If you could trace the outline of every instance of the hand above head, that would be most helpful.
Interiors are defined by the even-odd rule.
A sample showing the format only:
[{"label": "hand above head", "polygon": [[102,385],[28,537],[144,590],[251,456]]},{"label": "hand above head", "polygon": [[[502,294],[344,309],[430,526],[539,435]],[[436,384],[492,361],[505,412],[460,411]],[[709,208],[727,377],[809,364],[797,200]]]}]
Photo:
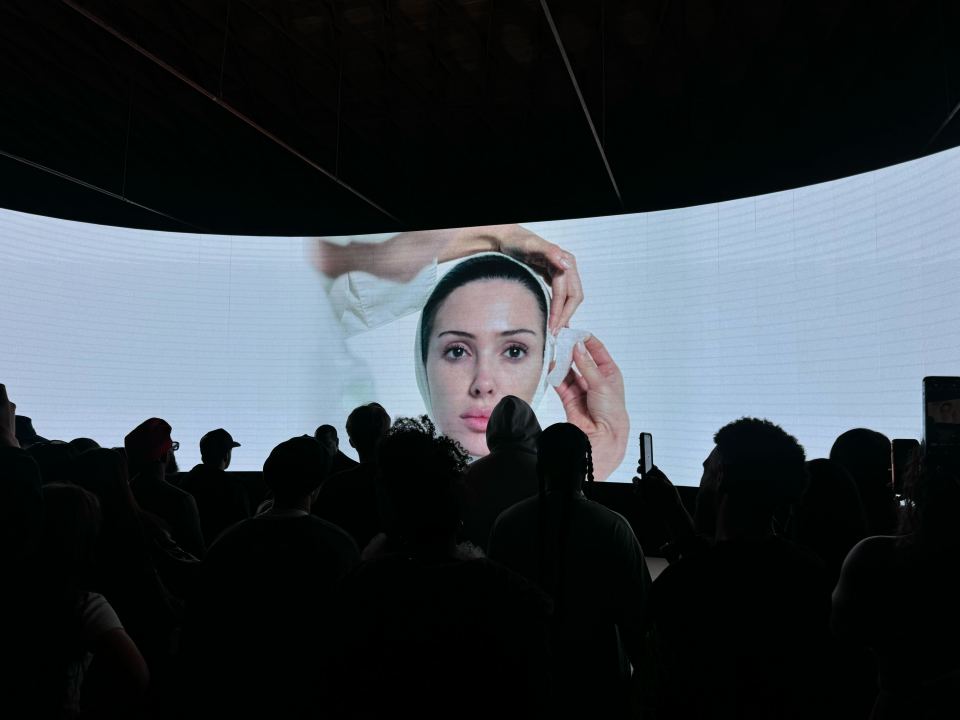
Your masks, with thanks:
[{"label": "hand above head", "polygon": [[639,478],[634,478],[634,482],[638,489],[641,502],[650,505],[655,514],[663,518],[675,540],[680,535],[693,533],[693,521],[683,505],[676,487],[662,471],[654,465],[649,471]]},{"label": "hand above head", "polygon": [[623,379],[620,370],[602,343],[595,337],[591,337],[584,343],[578,343],[574,351],[574,365],[557,389],[565,410],[567,421],[579,427],[589,438],[592,450],[595,480],[600,481],[607,479],[620,464],[624,456],[629,432],[629,418],[626,411]]},{"label": "hand above head", "polygon": [[528,265],[541,275],[551,287],[551,307],[548,328],[550,332],[555,333],[561,328],[566,327],[576,310],[583,301],[584,296],[575,258],[573,254],[518,225],[495,226],[499,251]]},{"label": "hand above head", "polygon": [[681,504],[680,498],[676,488],[663,471],[654,464],[649,471],[641,476],[635,477],[633,481],[638,490],[641,500],[657,507],[673,507]]},{"label": "hand above head", "polygon": [[5,385],[0,384],[0,447],[9,447],[20,448],[19,443],[16,437],[16,423],[15,419],[16,405],[8,399]]},{"label": "hand above head", "polygon": [[573,254],[518,225],[498,225],[400,233],[382,242],[352,242],[344,246],[319,237],[309,243],[310,261],[317,271],[332,279],[353,271],[363,271],[378,277],[398,282],[408,282],[434,260],[441,262],[463,258],[482,252],[500,252],[528,265],[550,285],[552,298],[548,329],[553,333],[567,325],[583,298],[582,286]]}]

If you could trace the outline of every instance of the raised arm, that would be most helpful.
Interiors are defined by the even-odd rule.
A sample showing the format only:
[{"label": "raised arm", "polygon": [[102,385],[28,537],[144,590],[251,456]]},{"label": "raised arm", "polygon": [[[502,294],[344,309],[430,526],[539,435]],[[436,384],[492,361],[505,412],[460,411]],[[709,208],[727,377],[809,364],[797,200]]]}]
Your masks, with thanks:
[{"label": "raised arm", "polygon": [[548,327],[552,333],[566,325],[583,299],[583,293],[575,258],[571,253],[518,225],[499,225],[423,231],[402,232],[382,242],[351,242],[343,246],[320,237],[312,246],[311,261],[317,270],[331,279],[353,271],[363,271],[378,277],[398,282],[408,282],[433,261],[443,262],[464,258],[482,252],[501,252],[529,265],[550,284],[552,299]]}]

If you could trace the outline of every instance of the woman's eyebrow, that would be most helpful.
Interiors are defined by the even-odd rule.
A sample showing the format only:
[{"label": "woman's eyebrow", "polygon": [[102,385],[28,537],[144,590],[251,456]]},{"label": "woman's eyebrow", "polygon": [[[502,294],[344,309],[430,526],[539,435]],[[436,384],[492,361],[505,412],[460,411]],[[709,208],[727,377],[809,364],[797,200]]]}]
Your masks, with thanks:
[{"label": "woman's eyebrow", "polygon": [[[465,331],[457,330],[447,330],[440,332],[437,336],[438,338],[447,335],[452,335],[472,339],[477,337],[473,334]],[[524,328],[519,328],[501,332],[498,334],[502,337],[507,337],[519,334],[527,334],[536,335],[537,333],[532,330]]]}]

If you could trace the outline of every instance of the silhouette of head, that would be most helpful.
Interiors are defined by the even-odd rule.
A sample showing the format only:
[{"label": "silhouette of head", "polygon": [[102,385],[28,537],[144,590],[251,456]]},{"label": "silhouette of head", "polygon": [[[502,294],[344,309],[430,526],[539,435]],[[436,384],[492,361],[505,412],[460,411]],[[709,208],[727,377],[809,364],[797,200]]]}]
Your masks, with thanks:
[{"label": "silhouette of head", "polygon": [[336,454],[339,448],[339,440],[337,430],[331,425],[325,424],[318,427],[314,434],[316,440],[327,447],[331,454]]},{"label": "silhouette of head", "polygon": [[378,488],[388,533],[409,544],[420,546],[444,546],[453,540],[460,521],[459,484],[467,464],[468,456],[462,447],[451,438],[437,435],[435,427],[426,415],[418,419],[410,418],[399,418],[381,442],[378,454]]},{"label": "silhouette of head", "polygon": [[486,432],[487,445],[492,452],[499,447],[509,445],[520,445],[533,449],[541,431],[539,423],[530,405],[520,398],[510,395],[506,395],[497,404],[491,413]]},{"label": "silhouette of head", "polygon": [[424,307],[419,327],[418,346],[418,384],[426,406],[441,432],[457,440],[474,457],[488,454],[485,431],[493,408],[504,395],[512,394],[532,403],[543,386],[545,364],[548,292],[528,267],[504,255],[495,253],[475,256],[460,263],[441,278]]},{"label": "silhouette of head", "polygon": [[27,451],[34,459],[39,467],[43,483],[67,483],[72,482],[73,462],[76,456],[74,449],[67,443],[55,440],[36,443],[30,446]]},{"label": "silhouette of head", "polygon": [[301,436],[282,442],[273,449],[264,464],[263,469],[264,482],[273,491],[276,505],[289,505],[298,504],[315,492],[326,478],[329,470],[332,458],[328,450],[313,438],[308,436]]},{"label": "silhouette of head", "polygon": [[883,486],[893,482],[890,472],[891,452],[891,444],[889,439],[881,433],[864,428],[855,428],[842,433],[835,441],[830,452],[830,459],[842,465],[860,485],[865,483]]},{"label": "silhouette of head", "polygon": [[75,483],[94,494],[98,499],[105,524],[120,523],[135,524],[134,518],[138,508],[130,488],[126,461],[119,452],[109,449],[97,448],[83,453],[77,458],[76,465]]},{"label": "silhouette of head", "polygon": [[100,447],[98,442],[90,438],[80,437],[72,440],[68,443],[71,447],[76,455],[78,455],[88,450],[95,449]]},{"label": "silhouette of head", "polygon": [[593,470],[591,445],[585,433],[572,423],[557,423],[542,431],[537,442],[537,471],[545,488],[552,491],[575,492],[580,491],[585,477],[592,482]]},{"label": "silhouette of head", "polygon": [[151,463],[166,463],[173,444],[171,437],[172,428],[165,420],[158,418],[150,418],[136,427],[125,437],[124,442],[129,470],[131,477],[135,476]]},{"label": "silhouette of head", "polygon": [[361,461],[369,461],[374,458],[378,444],[387,432],[390,426],[390,416],[379,403],[370,403],[354,409],[347,418],[346,428],[350,443],[357,451]]},{"label": "silhouette of head", "polygon": [[219,428],[205,433],[199,443],[202,463],[205,465],[227,469],[232,458],[232,449],[240,446],[224,428]]},{"label": "silhouette of head", "polygon": [[716,495],[719,507],[726,503],[727,522],[736,524],[735,530],[741,529],[741,524],[755,528],[769,523],[775,510],[781,505],[796,500],[801,494],[805,477],[805,452],[798,440],[770,421],[756,418],[742,418],[721,428],[714,437],[715,447],[711,455],[714,460],[705,464],[705,472],[716,472]]},{"label": "silhouette of head", "polygon": [[894,533],[897,519],[892,487],[891,458],[891,442],[884,434],[864,428],[855,428],[842,433],[835,441],[830,452],[830,459],[843,466],[856,483],[866,516],[870,534],[887,534]]},{"label": "silhouette of head", "polygon": [[836,462],[826,459],[816,459],[807,462],[807,476],[805,486],[801,496],[794,508],[793,525],[793,539],[816,553],[824,562],[835,579],[839,573],[840,565],[853,545],[866,536],[866,521],[856,484],[844,468]]}]

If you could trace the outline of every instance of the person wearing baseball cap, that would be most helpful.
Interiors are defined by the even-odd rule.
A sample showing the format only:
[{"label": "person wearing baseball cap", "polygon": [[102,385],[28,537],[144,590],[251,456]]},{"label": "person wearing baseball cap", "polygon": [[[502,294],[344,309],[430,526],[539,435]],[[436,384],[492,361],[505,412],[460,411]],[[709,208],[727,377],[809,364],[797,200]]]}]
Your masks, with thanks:
[{"label": "person wearing baseball cap", "polygon": [[241,481],[225,472],[231,462],[233,449],[241,446],[228,431],[221,427],[204,434],[199,443],[202,462],[194,467],[181,482],[181,488],[193,495],[198,507],[203,535],[209,546],[228,527],[251,516],[251,505],[247,489]]},{"label": "person wearing baseball cap", "polygon": [[229,432],[222,428],[219,428],[208,432],[201,438],[199,443],[203,465],[218,467],[223,471],[228,468],[232,458],[232,449],[242,445],[235,441]]},{"label": "person wearing baseball cap", "polygon": [[173,540],[185,550],[198,558],[202,557],[205,549],[196,502],[190,494],[168,482],[166,478],[166,469],[171,452],[179,449],[179,443],[171,439],[171,425],[161,418],[150,418],[139,425],[124,438],[124,445],[128,462],[131,489],[138,504],[144,509],[160,517],[168,526]]}]

